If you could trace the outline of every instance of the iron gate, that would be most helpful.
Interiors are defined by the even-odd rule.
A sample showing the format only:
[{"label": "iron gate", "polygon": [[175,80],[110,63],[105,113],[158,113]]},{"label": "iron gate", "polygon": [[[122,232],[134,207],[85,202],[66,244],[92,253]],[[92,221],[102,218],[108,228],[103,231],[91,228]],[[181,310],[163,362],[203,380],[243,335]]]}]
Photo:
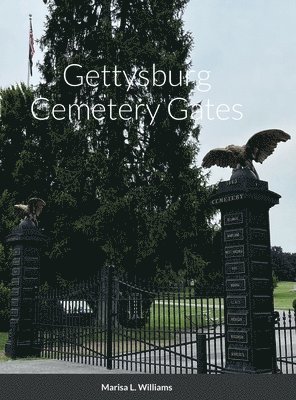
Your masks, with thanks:
[{"label": "iron gate", "polygon": [[221,290],[217,293],[217,289],[200,290],[193,284],[184,284],[160,286],[151,282],[130,282],[114,273],[113,268],[109,268],[102,273],[84,282],[77,283],[67,288],[49,288],[40,290],[36,300],[35,323],[39,333],[38,344],[41,348],[43,357],[102,366],[109,368],[118,368],[146,373],[175,373],[186,374],[202,372],[220,373],[224,365],[224,305]]}]

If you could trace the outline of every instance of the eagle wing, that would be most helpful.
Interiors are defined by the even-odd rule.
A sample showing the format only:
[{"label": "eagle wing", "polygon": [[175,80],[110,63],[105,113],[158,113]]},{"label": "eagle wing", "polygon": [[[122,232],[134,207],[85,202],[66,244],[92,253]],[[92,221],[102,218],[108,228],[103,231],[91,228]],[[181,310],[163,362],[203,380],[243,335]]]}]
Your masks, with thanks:
[{"label": "eagle wing", "polygon": [[16,204],[15,206],[14,204],[15,209],[16,209],[23,214],[27,214],[29,211],[28,206],[26,205],[20,204]]},{"label": "eagle wing", "polygon": [[248,141],[246,145],[246,154],[249,159],[262,163],[268,156],[272,154],[276,147],[279,142],[285,142],[291,138],[289,134],[281,130],[272,129],[270,130],[265,130],[257,133],[251,137]]},{"label": "eagle wing", "polygon": [[216,165],[222,167],[228,167],[235,168],[237,165],[237,158],[235,154],[235,153],[228,149],[222,148],[217,148],[208,152],[203,159],[202,164],[202,166],[206,168],[210,168],[211,166]]}]

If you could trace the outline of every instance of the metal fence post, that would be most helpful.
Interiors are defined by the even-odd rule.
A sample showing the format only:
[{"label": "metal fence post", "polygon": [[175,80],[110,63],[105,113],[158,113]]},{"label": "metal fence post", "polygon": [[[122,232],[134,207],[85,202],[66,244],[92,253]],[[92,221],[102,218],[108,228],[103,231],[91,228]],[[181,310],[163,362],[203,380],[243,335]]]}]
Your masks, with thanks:
[{"label": "metal fence post", "polygon": [[207,372],[207,361],[206,342],[206,334],[197,333],[196,344],[197,342],[197,373],[200,374],[206,374]]},{"label": "metal fence post", "polygon": [[112,329],[113,325],[112,321],[113,313],[113,307],[112,303],[113,299],[113,284],[114,268],[115,267],[111,266],[108,269],[108,283],[107,304],[107,369],[111,370],[112,368],[113,361],[112,348]]},{"label": "metal fence post", "polygon": [[[278,311],[274,311],[272,317],[272,321],[274,328],[274,332],[272,336],[272,339],[274,343],[273,350],[274,348],[273,359],[273,368],[272,373],[275,374],[280,374],[282,373],[281,369],[278,368],[277,361],[277,355],[276,336],[275,338],[276,330],[276,325],[277,325],[279,329],[280,319],[280,315]],[[279,347],[281,347],[281,343],[279,341]]]}]

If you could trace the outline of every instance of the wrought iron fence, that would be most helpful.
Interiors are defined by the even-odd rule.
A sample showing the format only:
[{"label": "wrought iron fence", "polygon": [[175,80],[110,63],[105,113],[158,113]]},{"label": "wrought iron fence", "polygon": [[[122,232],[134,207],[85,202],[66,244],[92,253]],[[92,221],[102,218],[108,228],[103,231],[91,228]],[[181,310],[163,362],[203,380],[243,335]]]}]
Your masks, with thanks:
[{"label": "wrought iron fence", "polygon": [[[158,373],[162,374],[223,373],[225,362],[224,297],[223,288],[198,288],[194,284],[158,285],[151,282],[131,281],[115,275],[112,268],[84,282],[77,283],[68,288],[53,288],[40,290],[36,298],[35,317],[35,326],[38,331],[38,346],[41,346],[43,357],[102,366],[110,369],[117,368],[146,373]],[[278,372],[292,374],[296,373],[296,316],[294,310],[276,312],[275,332]]]},{"label": "wrought iron fence", "polygon": [[275,328],[275,332],[277,353],[277,361],[278,371],[285,374],[294,374],[296,370],[296,315],[294,310],[289,310],[287,311],[280,311],[276,312]]},{"label": "wrought iron fence", "polygon": [[97,276],[82,283],[78,283],[67,289],[55,288],[40,291],[36,300],[35,322],[39,333],[38,341],[44,357],[103,366],[110,368],[118,368],[148,373],[219,373],[224,365],[224,311],[223,292],[214,288],[205,290],[192,285],[182,284],[161,286],[150,282],[128,281],[114,274],[113,267]]}]

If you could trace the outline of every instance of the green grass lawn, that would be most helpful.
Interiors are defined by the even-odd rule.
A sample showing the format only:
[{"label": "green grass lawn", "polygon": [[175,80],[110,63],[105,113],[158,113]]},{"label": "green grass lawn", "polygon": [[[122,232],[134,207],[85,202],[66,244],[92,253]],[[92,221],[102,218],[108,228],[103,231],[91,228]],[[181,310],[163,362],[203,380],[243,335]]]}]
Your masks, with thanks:
[{"label": "green grass lawn", "polygon": [[180,330],[187,329],[191,326],[193,327],[212,326],[214,323],[219,324],[222,318],[223,321],[223,309],[219,313],[218,303],[214,304],[216,307],[214,310],[212,301],[208,302],[208,313],[207,311],[206,302],[202,309],[197,301],[196,307],[192,300],[192,304],[175,304],[169,303],[172,305],[164,304],[157,304],[150,307],[150,318],[146,326],[146,330],[166,330]]},{"label": "green grass lawn", "polygon": [[274,305],[275,309],[292,309],[292,303],[295,298],[296,300],[296,282],[291,282],[283,281],[278,283],[278,285],[274,291]]},{"label": "green grass lawn", "polygon": [[6,332],[0,332],[0,361],[4,361],[9,359],[4,355],[4,348],[7,341],[8,335],[8,333]]}]

